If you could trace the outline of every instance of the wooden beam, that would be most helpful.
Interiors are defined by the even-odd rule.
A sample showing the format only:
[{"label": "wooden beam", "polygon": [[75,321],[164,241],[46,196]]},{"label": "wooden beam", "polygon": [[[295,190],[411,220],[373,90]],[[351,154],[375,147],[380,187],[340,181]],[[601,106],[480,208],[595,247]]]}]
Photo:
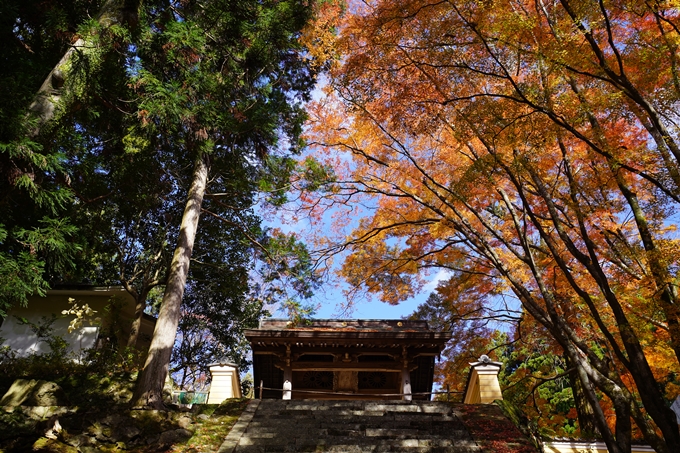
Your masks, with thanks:
[{"label": "wooden beam", "polygon": [[447,332],[412,332],[356,331],[316,331],[308,330],[304,331],[296,330],[269,330],[247,329],[245,333],[246,338],[252,343],[260,341],[273,340],[277,339],[282,340],[290,340],[302,342],[309,341],[316,343],[322,342],[333,343],[341,343],[346,341],[370,343],[377,344],[394,343],[423,342],[443,344],[451,338],[451,333]]},{"label": "wooden beam", "polygon": [[[291,345],[291,352],[298,355],[305,354],[341,354],[384,355],[401,356],[401,347],[391,347],[379,346],[368,348],[364,344],[364,347],[352,346],[345,347],[341,346],[337,347],[327,346],[301,346]],[[276,354],[285,353],[286,349],[282,344],[275,346],[271,344],[267,345],[261,345],[253,344],[252,349],[254,354]],[[431,356],[437,356],[440,352],[439,348],[428,345],[421,347],[407,346],[410,354],[414,356],[424,355]]]},{"label": "wooden beam", "polygon": [[[359,363],[355,362],[351,363],[339,362],[292,362],[291,367],[292,371],[377,371],[400,372],[402,368],[401,364],[397,362],[363,362]],[[285,364],[282,362],[278,362],[274,365],[282,368]]]}]

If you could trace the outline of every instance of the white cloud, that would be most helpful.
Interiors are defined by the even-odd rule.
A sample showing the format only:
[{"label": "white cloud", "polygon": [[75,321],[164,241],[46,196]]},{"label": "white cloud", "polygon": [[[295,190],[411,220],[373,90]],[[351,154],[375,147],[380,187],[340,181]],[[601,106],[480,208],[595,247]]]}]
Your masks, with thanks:
[{"label": "white cloud", "polygon": [[432,280],[423,286],[423,292],[429,293],[435,290],[438,285],[440,281],[449,279],[452,274],[451,271],[444,269],[440,269],[437,273],[432,279]]}]

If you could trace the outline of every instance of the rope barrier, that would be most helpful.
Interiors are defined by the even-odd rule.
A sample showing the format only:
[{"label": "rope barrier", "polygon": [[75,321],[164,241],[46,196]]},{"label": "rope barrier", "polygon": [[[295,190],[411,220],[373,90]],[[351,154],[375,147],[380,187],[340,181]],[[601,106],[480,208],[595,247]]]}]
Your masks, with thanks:
[{"label": "rope barrier", "polygon": [[445,391],[423,392],[401,393],[362,393],[340,392],[300,389],[283,389],[264,387],[261,380],[260,391],[260,400],[263,396],[263,390],[270,390],[280,392],[287,392],[285,391],[301,393],[327,395],[350,396],[418,396],[442,394],[447,394],[447,396],[451,394],[462,394],[465,392],[459,391]]}]

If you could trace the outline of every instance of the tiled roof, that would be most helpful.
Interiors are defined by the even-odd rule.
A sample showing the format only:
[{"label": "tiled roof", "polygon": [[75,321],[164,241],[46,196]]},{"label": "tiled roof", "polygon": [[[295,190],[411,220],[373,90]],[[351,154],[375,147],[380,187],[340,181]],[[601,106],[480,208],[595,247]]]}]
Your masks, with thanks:
[{"label": "tiled roof", "polygon": [[299,325],[295,325],[290,321],[286,319],[266,319],[261,321],[260,326],[258,330],[280,330],[285,329],[289,330],[310,331],[419,331],[430,331],[426,321],[416,320],[373,320],[357,319],[353,320],[341,319],[319,319],[307,320]]}]

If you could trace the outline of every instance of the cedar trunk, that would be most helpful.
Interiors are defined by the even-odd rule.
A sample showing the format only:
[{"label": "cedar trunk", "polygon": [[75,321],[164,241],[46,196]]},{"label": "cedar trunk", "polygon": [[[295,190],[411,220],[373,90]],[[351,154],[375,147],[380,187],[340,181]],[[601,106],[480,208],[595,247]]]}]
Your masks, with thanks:
[{"label": "cedar trunk", "polygon": [[135,313],[134,318],[132,323],[127,345],[128,347],[135,348],[137,345],[139,336],[139,332],[141,328],[142,319],[146,308],[146,302],[148,295],[148,291],[145,287],[140,293],[134,294],[136,303],[135,309]]},{"label": "cedar trunk", "polygon": [[186,205],[182,219],[178,243],[171,263],[170,270],[158,318],[145,364],[138,380],[133,400],[133,406],[142,406],[160,409],[164,407],[162,396],[163,387],[167,376],[173,347],[180,318],[180,309],[198,225],[202,203],[206,188],[208,172],[208,157],[205,153],[201,153],[196,162]]},{"label": "cedar trunk", "polygon": [[[81,37],[72,43],[60,60],[50,72],[42,84],[29,108],[29,118],[34,118],[37,122],[29,134],[36,138],[41,132],[43,127],[54,118],[57,106],[63,96],[63,87],[68,76],[68,69],[76,52],[96,47],[86,38]],[[133,26],[137,21],[139,0],[107,0],[103,5],[96,20],[101,26],[108,27],[116,24],[127,23]]]}]

